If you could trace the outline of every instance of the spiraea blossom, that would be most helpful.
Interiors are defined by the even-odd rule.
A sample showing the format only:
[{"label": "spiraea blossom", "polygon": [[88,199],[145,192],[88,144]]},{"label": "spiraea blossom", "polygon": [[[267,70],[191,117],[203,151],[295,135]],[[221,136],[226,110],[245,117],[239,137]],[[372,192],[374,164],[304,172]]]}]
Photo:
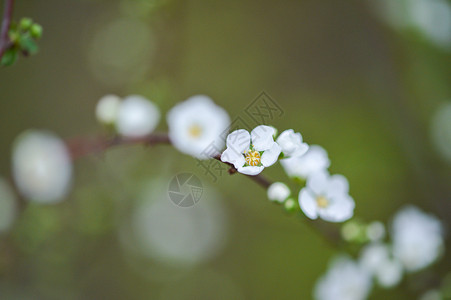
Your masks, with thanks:
[{"label": "spiraea blossom", "polygon": [[282,203],[283,202],[290,196],[291,192],[287,185],[281,182],[273,182],[269,187],[267,191],[267,195],[270,201],[275,201]]},{"label": "spiraea blossom", "polygon": [[156,127],[160,119],[160,113],[158,107],[151,101],[141,96],[136,95],[132,95],[127,97],[120,103],[117,114],[116,126],[119,134],[129,137],[140,137],[151,133]]},{"label": "spiraea blossom", "polygon": [[435,217],[425,213],[413,206],[406,206],[394,216],[391,233],[393,242],[393,255],[400,260],[407,272],[413,272],[425,268],[435,261],[440,255],[443,249],[444,244],[443,237],[443,230],[441,222]]},{"label": "spiraea blossom", "polygon": [[296,177],[300,178],[305,179],[314,173],[326,170],[330,165],[330,161],[328,157],[327,152],[321,146],[315,145],[311,145],[308,149],[305,154],[298,156],[294,156],[279,160],[282,166],[289,177]]},{"label": "spiraea blossom", "polygon": [[332,262],[327,273],[323,277],[319,279],[315,287],[314,294],[314,298],[318,300],[362,300],[366,299],[372,287],[372,283],[371,274],[365,269],[348,257],[339,257]]},{"label": "spiraea blossom", "polygon": [[301,208],[305,215],[311,219],[317,219],[318,216],[324,220],[332,222],[342,222],[351,218],[353,214],[355,203],[352,197],[348,194],[349,190],[349,185],[347,179],[341,175],[334,175],[330,176],[325,170],[324,172],[318,172],[310,176],[307,180],[306,187],[301,190],[299,194],[299,203]]},{"label": "spiraea blossom", "polygon": [[227,149],[221,154],[221,161],[233,164],[236,169],[241,173],[248,175],[256,175],[263,171],[264,168],[273,165],[278,159],[281,152],[281,148],[274,140],[275,129],[272,127],[264,125],[260,125],[253,129],[250,134],[247,130],[241,129],[235,131],[229,134],[226,141]]},{"label": "spiraea blossom", "polygon": [[307,151],[309,147],[303,140],[302,136],[299,132],[295,133],[293,129],[289,129],[284,131],[280,134],[276,140],[282,150],[283,155],[287,158],[292,157],[296,157],[304,155]]},{"label": "spiraea blossom", "polygon": [[96,108],[96,117],[99,122],[107,125],[111,125],[116,123],[120,105],[121,103],[121,98],[115,95],[109,94],[111,95],[106,95],[101,98],[98,102]]},{"label": "spiraea blossom", "polygon": [[53,134],[46,131],[29,130],[23,133],[18,137],[13,146],[12,169],[15,182],[21,195],[30,200],[42,203],[55,203],[61,201],[66,194],[70,186],[72,171],[72,165],[69,153],[63,141]]},{"label": "spiraea blossom", "polygon": [[222,108],[214,103],[208,96],[198,95],[190,98],[172,108],[167,115],[167,120],[169,128],[169,137],[172,143],[179,151],[200,159],[207,159],[220,153],[224,147],[224,139],[220,137],[228,128],[230,124],[230,119],[226,111]]},{"label": "spiraea blossom", "polygon": [[402,265],[396,258],[392,257],[391,252],[389,246],[381,243],[372,243],[363,248],[361,252],[359,261],[362,267],[372,274],[381,287],[388,288],[392,287],[396,285],[401,281],[403,273],[403,269]]}]

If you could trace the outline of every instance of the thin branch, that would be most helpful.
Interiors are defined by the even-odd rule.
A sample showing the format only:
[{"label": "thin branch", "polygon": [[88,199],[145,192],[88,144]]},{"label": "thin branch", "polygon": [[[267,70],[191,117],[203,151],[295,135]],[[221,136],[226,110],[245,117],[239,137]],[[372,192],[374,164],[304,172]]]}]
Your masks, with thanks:
[{"label": "thin branch", "polygon": [[[137,138],[121,137],[117,136],[112,138],[98,137],[88,138],[84,137],[71,139],[66,142],[66,144],[73,160],[77,159],[84,156],[103,152],[112,147],[124,145],[148,145],[150,146],[158,144],[171,144],[171,141],[166,133],[154,133],[146,136]],[[271,185],[270,181],[261,175],[260,175],[252,176],[245,175],[258,184],[266,189]],[[218,155],[211,158],[217,160],[229,166],[230,165],[229,174],[233,174],[237,172],[236,168],[232,164],[221,161],[220,156]]]},{"label": "thin branch", "polygon": [[74,160],[87,155],[95,154],[103,152],[108,149],[116,146],[127,145],[150,145],[148,146],[159,144],[171,144],[168,135],[164,133],[156,133],[146,136],[133,138],[131,137],[123,137],[117,136],[112,138],[102,137],[82,137],[70,139],[66,143],[72,158]]},{"label": "thin branch", "polygon": [[[113,147],[124,145],[147,145],[151,146],[159,144],[172,144],[167,133],[154,133],[143,137],[135,138],[122,137],[118,136],[112,138],[98,137],[87,138],[85,137],[77,138],[66,141],[66,144],[73,160],[77,159],[84,156],[103,152]],[[335,248],[339,246],[340,237],[338,232],[335,230],[328,230],[324,225],[307,219],[306,224],[321,236],[327,243]],[[242,174],[266,189],[272,184],[272,182],[260,174],[253,176]],[[229,166],[230,167],[228,171],[231,175],[238,172],[234,165],[227,162],[223,162],[220,158],[220,154],[212,157],[214,159]]]},{"label": "thin branch", "polygon": [[4,11],[2,24],[0,32],[0,58],[1,58],[10,45],[10,42],[8,34],[10,27],[12,18],[13,10],[14,0],[5,0],[4,5]]}]

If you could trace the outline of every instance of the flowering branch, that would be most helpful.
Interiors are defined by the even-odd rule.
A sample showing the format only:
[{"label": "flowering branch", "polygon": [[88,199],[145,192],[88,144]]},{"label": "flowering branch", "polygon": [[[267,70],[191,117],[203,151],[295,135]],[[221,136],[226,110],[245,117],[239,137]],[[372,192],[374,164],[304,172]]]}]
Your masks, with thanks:
[{"label": "flowering branch", "polygon": [[[308,145],[303,142],[302,135],[292,129],[285,130],[279,134],[273,126],[259,125],[252,130],[238,129],[230,133],[230,120],[226,112],[205,96],[195,96],[175,106],[167,113],[168,133],[153,133],[160,119],[160,113],[156,105],[141,96],[133,95],[123,99],[110,94],[100,100],[96,110],[97,119],[108,128],[115,129],[114,135],[75,138],[64,141],[49,132],[41,131],[29,131],[22,134],[15,143],[13,154],[13,173],[17,194],[31,200],[43,203],[56,203],[64,198],[70,186],[73,161],[87,155],[98,154],[116,146],[135,145],[152,146],[160,144],[170,145],[181,152],[198,159],[215,160],[228,166],[228,174],[241,173],[265,189],[269,200],[281,205],[288,212],[303,212],[302,221],[334,249],[356,251],[346,247],[345,241],[360,245],[369,244],[360,250],[358,259],[342,258],[331,263],[331,271],[325,274],[316,287],[320,294],[333,290],[332,297],[316,297],[320,299],[348,299],[348,287],[360,286],[355,299],[363,299],[370,293],[374,278],[380,286],[388,288],[400,284],[404,274],[424,269],[437,259],[444,244],[441,221],[413,207],[405,207],[395,216],[392,226],[390,243],[385,237],[385,226],[378,221],[367,224],[352,220],[339,227],[324,222],[341,223],[350,220],[354,213],[355,202],[349,193],[349,181],[342,175],[329,173],[330,160],[325,149],[317,145]],[[273,182],[261,175],[262,170],[279,162],[285,172],[297,185],[296,194],[283,182]],[[345,295],[337,298],[335,294],[341,292]]]},{"label": "flowering branch", "polygon": [[3,55],[6,50],[10,47],[11,43],[8,34],[10,28],[13,11],[13,8],[14,0],[5,0],[4,9],[3,19],[0,34],[0,57],[1,59]]},{"label": "flowering branch", "polygon": [[[142,137],[130,137],[116,136],[112,138],[101,137],[95,138],[88,138],[84,137],[74,138],[66,141],[66,144],[72,159],[75,160],[84,156],[103,152],[113,147],[127,145],[143,145],[152,146],[160,144],[172,145],[172,144],[167,133],[153,133]],[[308,219],[305,219],[307,225],[319,234],[324,240],[328,244],[334,248],[338,247],[340,242],[340,233],[336,230],[332,230],[323,223],[319,223]],[[254,176],[243,174],[265,189],[269,188],[273,182],[260,174]],[[228,172],[231,176],[239,171],[230,163],[222,161],[220,155],[216,155],[211,158],[230,166]]]},{"label": "flowering branch", "polygon": [[[139,145],[139,144],[151,146],[159,144],[172,144],[167,133],[153,133],[145,136],[133,138],[134,137],[128,137],[116,136],[112,138],[98,137],[100,138],[88,138],[84,137],[71,139],[66,142],[71,158],[74,160],[84,156],[103,152],[112,147],[124,145]],[[260,174],[254,176],[246,176],[248,177],[261,186],[266,189],[273,183]],[[230,163],[224,162],[220,159],[220,155],[211,157],[229,166],[230,165],[229,174],[233,174],[237,172],[236,168]]]}]

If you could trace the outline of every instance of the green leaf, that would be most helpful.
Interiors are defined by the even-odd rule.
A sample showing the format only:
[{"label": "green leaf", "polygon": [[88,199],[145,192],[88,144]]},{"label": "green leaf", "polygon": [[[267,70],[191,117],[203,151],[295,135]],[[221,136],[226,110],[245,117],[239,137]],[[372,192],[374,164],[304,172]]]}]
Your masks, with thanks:
[{"label": "green leaf", "polygon": [[25,36],[21,36],[19,43],[21,50],[26,52],[30,54],[34,54],[38,51],[38,47],[35,41],[29,36],[23,35]]},{"label": "green leaf", "polygon": [[0,65],[5,66],[9,66],[13,64],[14,64],[17,59],[17,51],[15,48],[11,48],[7,50],[3,55],[0,62]]}]

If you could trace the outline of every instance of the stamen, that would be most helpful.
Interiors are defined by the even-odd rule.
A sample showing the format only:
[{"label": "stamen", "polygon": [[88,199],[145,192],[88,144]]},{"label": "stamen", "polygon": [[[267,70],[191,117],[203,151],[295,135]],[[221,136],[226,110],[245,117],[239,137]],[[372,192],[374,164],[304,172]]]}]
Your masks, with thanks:
[{"label": "stamen", "polygon": [[261,161],[261,156],[259,152],[254,150],[247,150],[245,153],[245,162],[250,166],[256,166],[260,165]]},{"label": "stamen", "polygon": [[195,124],[193,125],[191,125],[188,130],[189,135],[194,138],[199,138],[202,133],[202,129],[199,125]]},{"label": "stamen", "polygon": [[326,208],[329,204],[329,200],[326,197],[322,196],[318,196],[316,199],[318,207],[322,208]]}]

